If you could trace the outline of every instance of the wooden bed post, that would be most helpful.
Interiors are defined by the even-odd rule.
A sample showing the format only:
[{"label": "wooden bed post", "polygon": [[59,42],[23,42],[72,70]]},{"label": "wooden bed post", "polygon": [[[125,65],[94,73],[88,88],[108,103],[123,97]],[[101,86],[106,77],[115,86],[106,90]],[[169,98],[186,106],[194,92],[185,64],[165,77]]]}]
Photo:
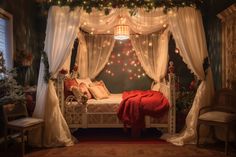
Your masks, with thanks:
[{"label": "wooden bed post", "polygon": [[172,106],[169,113],[169,125],[168,129],[169,128],[168,132],[171,134],[174,134],[176,131],[176,100],[175,83],[175,78],[174,69],[174,65],[172,61],[170,61],[169,64],[169,74],[168,74],[170,94],[170,102]]}]

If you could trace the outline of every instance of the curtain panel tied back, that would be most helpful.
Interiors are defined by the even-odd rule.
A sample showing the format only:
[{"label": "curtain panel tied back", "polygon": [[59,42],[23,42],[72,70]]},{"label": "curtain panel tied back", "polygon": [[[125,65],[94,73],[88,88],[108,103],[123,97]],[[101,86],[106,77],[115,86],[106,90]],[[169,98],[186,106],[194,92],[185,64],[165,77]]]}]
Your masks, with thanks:
[{"label": "curtain panel tied back", "polygon": [[[79,27],[80,21],[80,9],[78,8],[73,11],[71,11],[69,7],[60,7],[54,6],[50,8],[47,21],[46,35],[45,42],[44,50],[47,54],[49,66],[49,71],[53,77],[56,77],[59,71],[63,66],[66,61],[67,57],[71,54],[72,47]],[[52,79],[47,83],[43,80],[44,74],[44,66],[41,61],[40,71],[39,76],[37,88],[36,101],[36,106],[32,117],[43,118],[45,123],[44,126],[43,147],[47,147],[68,146],[73,145],[73,142],[71,134],[67,124],[60,110],[59,102],[54,85]],[[30,140],[30,144],[37,146],[41,145],[40,141],[40,136],[36,135],[36,131]]]}]

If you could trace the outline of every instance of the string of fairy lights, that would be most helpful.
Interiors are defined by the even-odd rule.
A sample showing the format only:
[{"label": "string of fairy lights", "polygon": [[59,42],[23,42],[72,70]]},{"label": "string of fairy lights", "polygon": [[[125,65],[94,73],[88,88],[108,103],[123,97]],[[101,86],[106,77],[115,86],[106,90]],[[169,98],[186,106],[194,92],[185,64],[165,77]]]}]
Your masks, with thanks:
[{"label": "string of fairy lights", "polygon": [[[108,62],[104,70],[107,75],[111,77],[116,77],[117,75],[117,71],[114,71],[114,67],[120,67],[117,69],[120,69],[119,73],[122,73],[122,75],[128,75],[128,79],[130,80],[141,79],[144,77],[146,77],[146,75],[142,67],[141,68],[141,64],[139,61],[135,51],[132,46],[131,42],[129,40],[127,41],[116,41],[123,47],[121,50],[114,48],[114,50],[112,52]],[[119,51],[121,52],[116,52]]]},{"label": "string of fairy lights", "polygon": [[79,7],[83,8],[86,12],[91,13],[93,8],[104,11],[107,16],[110,12],[112,7],[113,8],[120,8],[124,7],[129,9],[131,14],[135,14],[136,9],[139,8],[143,8],[147,11],[150,11],[158,7],[163,7],[163,11],[166,12],[175,7],[185,7],[187,6],[196,8],[196,7],[200,6],[203,2],[203,0],[115,0],[111,1],[105,0],[38,0],[45,8],[49,8],[49,7],[54,5],[63,6],[68,6],[71,8]]}]

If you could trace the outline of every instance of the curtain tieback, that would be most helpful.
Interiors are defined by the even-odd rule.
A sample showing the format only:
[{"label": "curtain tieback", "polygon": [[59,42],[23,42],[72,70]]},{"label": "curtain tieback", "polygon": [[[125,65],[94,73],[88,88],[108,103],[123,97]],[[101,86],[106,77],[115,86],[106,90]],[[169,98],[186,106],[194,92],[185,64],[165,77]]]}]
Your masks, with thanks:
[{"label": "curtain tieback", "polygon": [[204,72],[205,74],[205,78],[207,74],[207,70],[210,66],[208,57],[207,57],[205,59],[204,57],[203,65]]}]

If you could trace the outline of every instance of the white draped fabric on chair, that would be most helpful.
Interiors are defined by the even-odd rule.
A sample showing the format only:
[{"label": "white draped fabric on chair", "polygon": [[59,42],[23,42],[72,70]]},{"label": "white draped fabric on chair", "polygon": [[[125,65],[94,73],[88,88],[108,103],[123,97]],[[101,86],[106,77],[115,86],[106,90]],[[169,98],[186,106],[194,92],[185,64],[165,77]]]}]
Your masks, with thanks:
[{"label": "white draped fabric on chair", "polygon": [[[200,12],[195,9],[190,7],[180,8],[174,13],[168,14],[164,14],[161,8],[156,9],[147,13],[142,9],[138,9],[135,15],[131,16],[128,9],[113,9],[109,15],[104,15],[104,12],[94,10],[89,14],[82,10],[76,9],[70,12],[68,7],[52,7],[49,12],[45,43],[45,52],[47,53],[49,64],[49,70],[52,76],[56,76],[58,72],[63,66],[68,56],[70,55],[74,40],[78,35],[79,41],[79,46],[76,61],[79,66],[79,73],[81,78],[89,77],[94,79],[104,67],[108,60],[114,45],[114,40],[111,35],[102,37],[100,34],[112,34],[114,26],[118,25],[120,20],[126,25],[130,27],[132,34],[140,34],[137,38],[131,35],[131,41],[139,59],[146,73],[158,83],[164,77],[167,70],[168,54],[168,48],[169,30],[172,32],[177,46],[180,50],[180,54],[191,71],[202,81],[199,87],[191,109],[187,117],[186,124],[186,129],[180,135],[167,139],[171,142],[177,145],[182,145],[186,143],[193,143],[195,139],[196,133],[197,112],[202,105],[208,105],[213,92],[213,84],[211,70],[209,67],[205,75],[203,64],[208,55],[202,21]],[[44,118],[45,122],[44,146],[72,145],[71,135],[64,119],[60,111],[58,99],[51,79],[47,85],[43,80],[44,72],[43,66],[41,63],[38,85],[36,107],[34,113],[34,117]],[[150,34],[161,30],[164,30],[160,36],[154,37],[150,37]],[[77,28],[79,27],[89,33],[95,35],[87,37]],[[152,38],[152,45],[148,44]]]},{"label": "white draped fabric on chair", "polygon": [[[53,77],[55,77],[64,64],[66,60],[68,55],[70,55],[75,38],[78,30],[80,18],[80,10],[79,8],[71,12],[69,7],[50,7],[47,23],[45,45],[44,50],[47,54],[49,66],[49,71]],[[41,64],[38,83],[37,87],[36,106],[33,115],[35,117],[44,119],[45,123],[44,127],[43,146],[47,147],[66,146],[73,145],[73,141],[71,136],[70,131],[62,114],[60,110],[58,99],[52,79],[47,84],[44,79],[44,73],[45,69],[42,63]],[[40,146],[40,141],[39,136],[35,136],[32,138],[30,138],[33,145]]]}]

